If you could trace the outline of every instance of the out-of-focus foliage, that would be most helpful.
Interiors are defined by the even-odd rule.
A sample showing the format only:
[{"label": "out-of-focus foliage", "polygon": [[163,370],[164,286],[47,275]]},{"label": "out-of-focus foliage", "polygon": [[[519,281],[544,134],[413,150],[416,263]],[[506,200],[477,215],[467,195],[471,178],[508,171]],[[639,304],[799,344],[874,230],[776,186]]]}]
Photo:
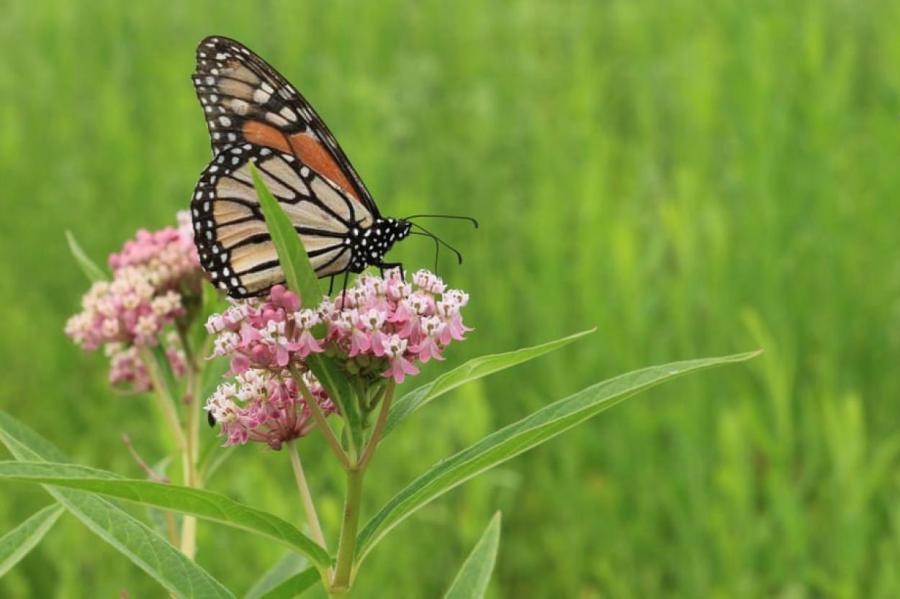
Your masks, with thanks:
[{"label": "out-of-focus foliage", "polygon": [[[162,228],[184,207],[210,152],[203,117],[190,83],[195,44],[208,33],[230,34],[268,58],[321,110],[387,215],[429,211],[471,214],[483,223],[478,232],[451,221],[432,225],[466,254],[462,268],[443,261],[440,271],[449,284],[472,292],[466,319],[478,329],[425,378],[473,356],[534,344],[597,324],[598,333],[538,362],[458,390],[407,419],[384,443],[366,481],[368,514],[435,461],[498,427],[601,378],[652,363],[764,347],[767,352],[748,366],[702,374],[633,401],[455,491],[403,523],[366,561],[353,596],[434,597],[444,591],[493,512],[504,511],[504,532],[490,593],[496,596],[897,596],[900,589],[900,489],[898,483],[900,364],[900,35],[900,4],[893,2],[612,1],[608,2],[217,2],[11,1],[0,19],[0,304],[0,406],[56,442],[80,463],[141,477],[119,439],[124,431],[149,461],[162,450],[150,401],[110,394],[101,356],[84,355],[63,337],[62,327],[88,283],[68,253],[64,230],[71,229],[88,254],[99,261],[139,227]],[[3,597],[157,596],[159,586],[65,515],[36,550],[0,580]],[[209,487],[301,523],[288,456],[247,446],[220,469]],[[239,592],[280,559],[283,551],[227,529],[201,524],[199,562]],[[337,528],[341,480],[324,446],[313,437],[300,444],[327,530]],[[0,535],[50,501],[38,487],[3,485]],[[431,265],[433,247],[411,238],[391,253],[412,268]]]}]

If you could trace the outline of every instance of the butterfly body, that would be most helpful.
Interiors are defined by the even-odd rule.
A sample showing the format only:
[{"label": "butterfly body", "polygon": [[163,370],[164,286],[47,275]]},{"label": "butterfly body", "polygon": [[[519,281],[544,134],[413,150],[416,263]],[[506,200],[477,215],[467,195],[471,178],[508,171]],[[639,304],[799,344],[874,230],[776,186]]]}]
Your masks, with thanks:
[{"label": "butterfly body", "polygon": [[253,184],[249,164],[255,165],[266,185],[295,226],[319,278],[363,271],[369,266],[390,267],[383,259],[393,244],[411,234],[411,222],[382,216],[362,181],[333,136],[311,105],[269,64],[238,42],[215,35],[202,40],[197,50],[197,68],[193,80],[208,125],[214,158],[202,173],[191,202],[195,239],[203,268],[214,284],[234,298],[255,296],[284,281],[276,250],[266,227]]}]

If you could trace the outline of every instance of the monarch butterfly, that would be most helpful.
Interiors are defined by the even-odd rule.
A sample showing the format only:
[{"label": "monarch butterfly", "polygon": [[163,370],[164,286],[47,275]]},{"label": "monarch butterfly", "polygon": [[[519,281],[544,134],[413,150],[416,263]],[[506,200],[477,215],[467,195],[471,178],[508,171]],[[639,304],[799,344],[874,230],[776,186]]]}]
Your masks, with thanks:
[{"label": "monarch butterfly", "polygon": [[218,35],[202,39],[197,49],[193,83],[207,122],[214,157],[202,173],[191,202],[194,235],[202,267],[214,284],[236,299],[259,295],[285,280],[275,248],[267,230],[254,189],[249,166],[252,162],[260,172],[261,178],[294,224],[319,278],[344,274],[359,273],[372,264],[383,269],[403,265],[383,261],[385,255],[396,242],[412,234],[427,235],[452,250],[461,262],[460,253],[409,219],[439,215],[415,215],[402,219],[382,217],[371,195],[328,128],[307,100],[264,60],[238,42]]}]

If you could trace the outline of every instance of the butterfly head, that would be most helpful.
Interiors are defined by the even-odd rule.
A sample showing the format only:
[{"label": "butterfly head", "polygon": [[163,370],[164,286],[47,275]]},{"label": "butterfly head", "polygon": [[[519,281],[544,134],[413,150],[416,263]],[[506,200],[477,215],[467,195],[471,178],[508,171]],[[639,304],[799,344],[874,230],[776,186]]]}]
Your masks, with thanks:
[{"label": "butterfly head", "polygon": [[360,273],[370,265],[381,265],[385,254],[389,251],[396,242],[410,235],[412,223],[403,219],[387,218],[377,218],[371,226],[367,228],[358,227],[351,230],[346,241],[351,247],[351,253],[350,268],[351,272]]}]

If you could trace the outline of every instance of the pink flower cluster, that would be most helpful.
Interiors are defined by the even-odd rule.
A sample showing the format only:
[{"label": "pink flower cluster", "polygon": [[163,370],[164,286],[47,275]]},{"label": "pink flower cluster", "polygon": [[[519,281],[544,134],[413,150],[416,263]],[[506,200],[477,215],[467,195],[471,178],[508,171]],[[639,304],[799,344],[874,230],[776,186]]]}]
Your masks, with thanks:
[{"label": "pink flower cluster", "polygon": [[[239,379],[236,384],[225,384],[208,400],[207,409],[220,424],[229,444],[262,439],[274,447],[271,431],[287,431],[296,436],[305,433],[309,425],[306,419],[282,410],[289,404],[301,416],[308,410],[303,399],[289,383],[291,367],[303,373],[320,395],[320,404],[334,412],[334,406],[306,368],[305,361],[310,354],[323,352],[338,359],[350,375],[370,381],[386,376],[401,384],[407,375],[418,374],[416,363],[443,359],[442,352],[453,340],[462,340],[469,329],[463,324],[461,310],[468,302],[468,293],[449,289],[436,275],[424,270],[415,273],[410,285],[394,270],[385,278],[364,275],[336,299],[324,298],[317,308],[303,308],[297,295],[281,286],[275,286],[264,300],[235,301],[224,313],[211,315],[207,323],[208,332],[215,335],[213,356],[231,356],[231,370]],[[276,414],[287,421],[259,420],[260,413]],[[240,378],[252,371],[253,385]],[[282,441],[293,437],[274,436]]]},{"label": "pink flower cluster", "polygon": [[[202,276],[188,213],[179,213],[179,228],[168,227],[157,232],[139,231],[135,239],[126,242],[121,252],[110,256],[109,261],[112,271],[112,280],[95,282],[82,299],[82,311],[70,318],[65,325],[65,333],[84,349],[94,350],[103,345],[111,361],[110,380],[116,384],[127,383],[134,390],[143,391],[150,388],[150,383],[139,357],[139,348],[158,346],[165,328],[186,313],[184,293],[198,294]],[[164,343],[173,371],[177,373],[185,367],[177,340]]]},{"label": "pink flower cluster", "polygon": [[[279,450],[284,442],[303,436],[315,425],[311,410],[288,372],[275,375],[271,370],[248,369],[235,376],[234,382],[222,384],[207,400],[206,409],[215,422],[219,424],[227,446],[255,441],[265,443],[275,450]],[[335,407],[321,386],[310,373],[306,372],[302,376],[305,384],[326,416],[335,412]]]}]

